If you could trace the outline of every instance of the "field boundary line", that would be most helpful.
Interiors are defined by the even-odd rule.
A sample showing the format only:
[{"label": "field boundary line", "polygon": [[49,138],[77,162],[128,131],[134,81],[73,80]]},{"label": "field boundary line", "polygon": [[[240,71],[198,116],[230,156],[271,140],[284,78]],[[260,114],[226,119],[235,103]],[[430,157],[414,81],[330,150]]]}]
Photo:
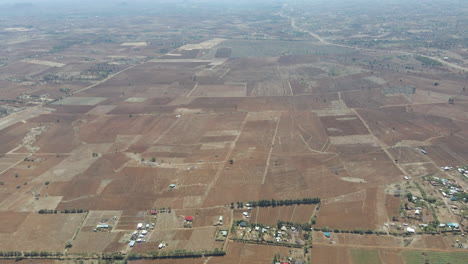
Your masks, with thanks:
[{"label": "field boundary line", "polygon": [[231,144],[232,146],[226,155],[225,158],[222,163],[222,167],[221,165],[218,170],[215,174],[214,178],[210,183],[208,187],[205,192],[205,197],[211,189],[215,185],[219,178],[225,166],[224,167],[225,164],[228,160],[234,150],[235,147],[237,142],[241,135],[246,123],[247,123],[248,119],[248,114],[246,114],[243,121],[242,122],[239,129],[239,133]]},{"label": "field boundary line", "polygon": [[231,68],[229,68],[217,79],[223,79],[228,72],[230,72]]},{"label": "field boundary line", "polygon": [[280,119],[281,121],[281,116],[279,116],[277,121],[275,130],[270,148],[270,150],[267,159],[264,171],[262,180],[262,184],[265,184],[266,177],[270,163],[271,155],[273,151],[275,141],[279,127]]},{"label": "field boundary line", "polygon": [[193,92],[195,91],[198,86],[198,82],[196,82],[194,86],[190,92],[186,95],[186,97],[190,97]]},{"label": "field boundary line", "polygon": [[159,137],[154,140],[156,141],[153,141],[153,144],[155,144],[164,136],[179,122],[180,118],[176,120],[159,136]]},{"label": "field boundary line", "polygon": [[287,81],[291,94],[292,97],[294,94],[289,80],[287,80]]},{"label": "field boundary line", "polygon": [[383,249],[409,251],[422,251],[443,252],[462,252],[466,253],[466,249],[453,249],[455,250],[450,249],[426,248],[420,248],[402,247],[394,246],[396,247],[388,246],[378,246],[374,245],[370,246],[366,245],[346,244],[338,244],[318,243],[314,243],[314,245],[333,247],[357,248],[379,249]]}]

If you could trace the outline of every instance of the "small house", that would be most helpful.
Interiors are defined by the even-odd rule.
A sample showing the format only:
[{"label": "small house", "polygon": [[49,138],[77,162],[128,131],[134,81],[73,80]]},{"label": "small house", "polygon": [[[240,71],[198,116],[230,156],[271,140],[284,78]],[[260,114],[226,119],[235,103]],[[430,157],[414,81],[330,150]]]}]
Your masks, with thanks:
[{"label": "small house", "polygon": [[453,229],[458,229],[459,228],[459,224],[457,223],[447,223],[447,226]]},{"label": "small house", "polygon": [[194,221],[193,220],[193,216],[186,216],[185,219],[185,221],[190,222]]},{"label": "small house", "polygon": [[137,229],[142,229],[143,227],[143,223],[138,223],[137,225]]},{"label": "small house", "polygon": [[325,237],[330,238],[331,235],[330,232],[324,232]]},{"label": "small house", "polygon": [[247,222],[243,221],[241,223],[240,221],[240,225],[239,223],[240,227],[246,228],[244,227],[247,227]]},{"label": "small house", "polygon": [[420,210],[415,210],[415,215],[420,215]]},{"label": "small house", "polygon": [[223,237],[227,237],[228,231],[224,230],[222,230],[221,233]]},{"label": "small house", "polygon": [[136,241],[132,240],[129,242],[129,246],[132,247],[135,245],[135,242]]},{"label": "small house", "polygon": [[410,227],[407,227],[406,230],[408,233],[415,233],[415,229]]},{"label": "small house", "polygon": [[157,210],[152,209],[151,211],[150,209],[150,214],[152,215],[156,215],[158,213]]}]

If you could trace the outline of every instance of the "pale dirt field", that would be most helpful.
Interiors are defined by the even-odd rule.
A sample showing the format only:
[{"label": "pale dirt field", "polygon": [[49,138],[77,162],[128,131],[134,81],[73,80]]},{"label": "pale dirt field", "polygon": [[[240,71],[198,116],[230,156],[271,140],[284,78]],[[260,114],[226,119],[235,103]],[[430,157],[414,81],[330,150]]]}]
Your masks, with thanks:
[{"label": "pale dirt field", "polygon": [[146,46],[149,44],[146,42],[124,42],[126,43],[122,43],[121,46],[135,46],[139,47]]},{"label": "pale dirt field", "polygon": [[210,40],[209,40],[196,44],[188,44],[183,46],[178,49],[182,50],[186,50],[203,49],[210,49],[216,46],[222,42],[226,40],[225,39],[219,38],[215,38]]},{"label": "pale dirt field", "polygon": [[107,99],[108,98],[102,97],[67,97],[65,98],[60,100],[53,103],[53,104],[58,105],[95,105]]},{"label": "pale dirt field", "polygon": [[366,144],[377,145],[377,142],[374,136],[370,135],[352,135],[348,136],[339,136],[329,137],[330,140],[332,144],[337,145],[361,144]]},{"label": "pale dirt field", "polygon": [[53,111],[53,109],[37,106],[38,107],[33,107],[22,110],[23,111],[16,112],[7,116],[0,118],[0,131],[3,129],[8,127],[18,122],[25,122],[29,119],[45,114],[47,114]]},{"label": "pale dirt field", "polygon": [[25,60],[24,62],[30,63],[33,64],[43,65],[53,67],[57,67],[59,68],[65,66],[66,64],[55,62],[39,60]]},{"label": "pale dirt field", "polygon": [[111,143],[106,143],[102,144],[88,144],[82,145],[77,148],[70,153],[70,156],[54,167],[50,169],[50,170],[34,179],[33,182],[43,182],[47,181],[51,182],[58,181],[64,181],[73,179],[73,177],[83,172],[91,166],[95,162],[97,158],[92,156],[92,153],[102,153],[107,152],[112,145]]}]

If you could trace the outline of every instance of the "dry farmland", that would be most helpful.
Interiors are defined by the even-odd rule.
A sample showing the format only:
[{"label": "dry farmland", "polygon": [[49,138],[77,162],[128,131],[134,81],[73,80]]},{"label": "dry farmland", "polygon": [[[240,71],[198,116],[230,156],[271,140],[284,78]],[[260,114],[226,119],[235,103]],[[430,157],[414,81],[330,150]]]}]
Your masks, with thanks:
[{"label": "dry farmland", "polygon": [[[159,0],[164,14],[150,9],[127,16],[70,14],[70,19],[62,23],[41,20],[34,16],[20,23],[11,16],[0,21],[0,110],[0,263],[9,263],[18,257],[18,263],[52,263],[95,264],[107,257],[135,264],[158,263],[232,263],[253,264],[278,262],[297,263],[389,263],[414,264],[410,260],[425,257],[428,261],[438,254],[454,253],[468,259],[467,250],[468,127],[467,54],[454,39],[443,54],[441,48],[423,49],[427,43],[408,48],[398,41],[408,36],[384,31],[394,26],[391,22],[355,29],[320,14],[329,24],[299,15],[296,5],[257,8],[259,13],[236,9],[220,12],[179,3],[170,4]],[[348,29],[350,36],[330,26],[336,24]],[[163,256],[191,258],[187,259],[150,259]],[[346,21],[357,26],[357,22],[346,16]],[[19,256],[32,259],[19,261]]]}]

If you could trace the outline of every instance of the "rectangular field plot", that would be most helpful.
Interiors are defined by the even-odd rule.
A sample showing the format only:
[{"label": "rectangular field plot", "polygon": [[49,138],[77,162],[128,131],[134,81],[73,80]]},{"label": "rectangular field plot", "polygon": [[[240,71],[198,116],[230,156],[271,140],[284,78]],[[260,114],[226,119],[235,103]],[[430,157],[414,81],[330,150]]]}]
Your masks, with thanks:
[{"label": "rectangular field plot", "polygon": [[329,136],[339,136],[356,135],[360,135],[369,134],[368,130],[357,116],[353,115],[346,115],[344,116],[329,116],[320,118],[323,124],[326,129]]},{"label": "rectangular field plot", "polygon": [[275,226],[279,220],[292,222],[299,223],[309,223],[316,206],[317,205],[294,205],[290,206],[266,207],[265,208],[259,207],[255,208],[250,212],[251,216],[251,221],[255,223],[259,223],[272,226]]},{"label": "rectangular field plot", "polygon": [[220,85],[197,85],[189,96],[198,97],[241,97],[246,96],[246,86],[243,84],[224,84]]},{"label": "rectangular field plot", "polygon": [[95,105],[107,99],[106,97],[66,97],[66,98],[59,100],[53,103],[53,104],[60,105]]},{"label": "rectangular field plot", "polygon": [[351,249],[351,253],[353,261],[353,263],[360,264],[378,264],[382,263],[379,254],[380,253],[376,250],[356,249]]},{"label": "rectangular field plot", "polygon": [[54,252],[63,251],[66,241],[71,239],[85,216],[85,214],[37,214],[33,213],[28,216],[18,228],[14,234],[0,234],[0,247],[2,250],[17,251],[43,251]]},{"label": "rectangular field plot", "polygon": [[444,264],[448,263],[455,264],[464,264],[468,262],[468,252],[432,252],[412,251],[407,252],[402,252],[403,257],[405,261],[405,263],[410,264],[425,263]]}]

